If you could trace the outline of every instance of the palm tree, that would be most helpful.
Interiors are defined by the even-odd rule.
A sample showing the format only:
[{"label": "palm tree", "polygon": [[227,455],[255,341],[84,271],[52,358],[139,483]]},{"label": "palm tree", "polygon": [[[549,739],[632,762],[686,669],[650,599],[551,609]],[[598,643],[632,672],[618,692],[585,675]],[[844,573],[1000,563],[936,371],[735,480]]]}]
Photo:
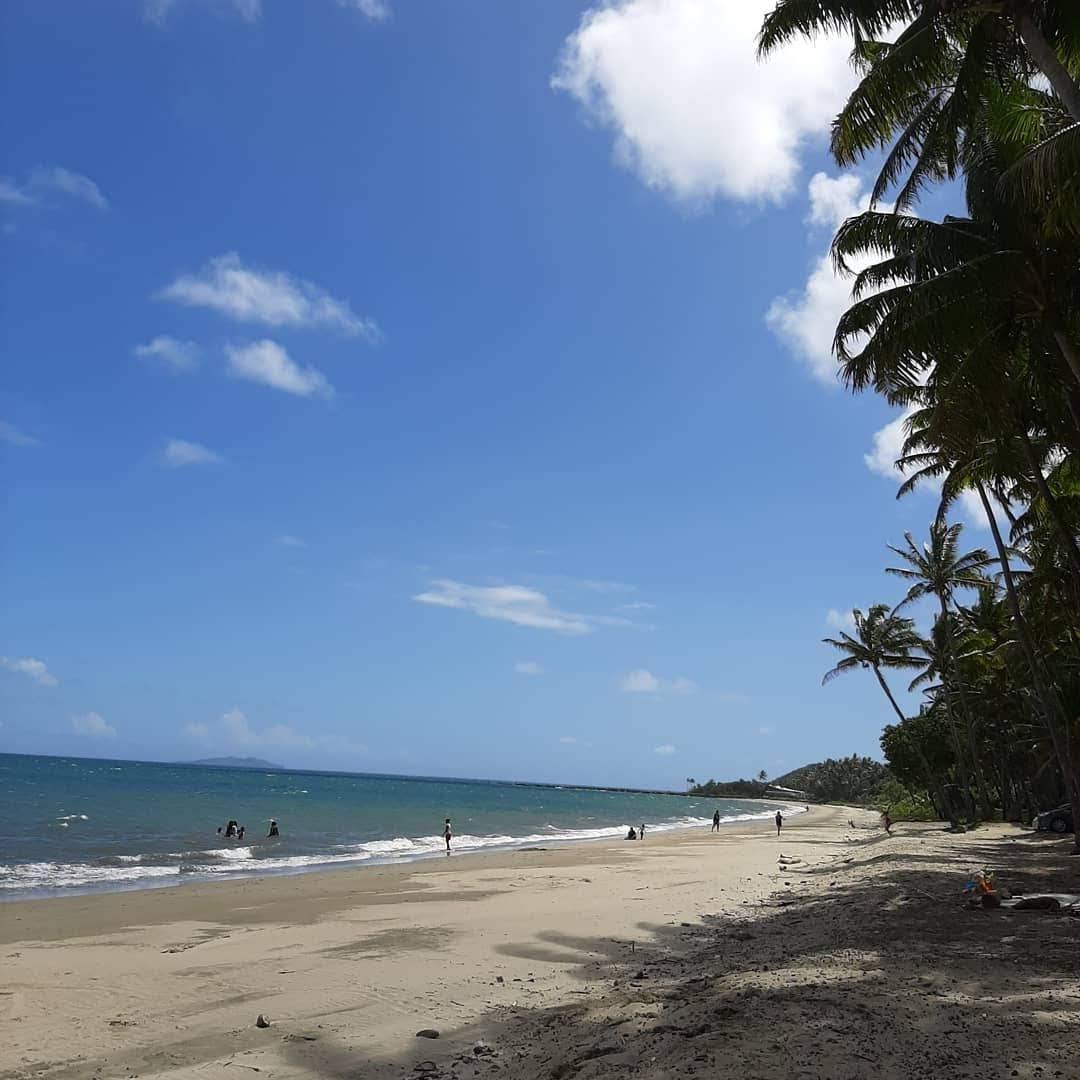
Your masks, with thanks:
[{"label": "palm tree", "polygon": [[897,609],[922,598],[932,596],[937,598],[942,616],[946,616],[959,589],[982,589],[989,583],[985,571],[996,562],[985,550],[978,548],[962,554],[958,553],[959,539],[964,527],[959,523],[950,524],[941,518],[931,524],[928,541],[919,546],[910,532],[905,533],[905,547],[887,546],[905,562],[907,566],[886,568],[886,572],[910,582],[909,590]]},{"label": "palm tree", "polygon": [[[927,93],[940,87],[950,98],[965,96],[986,80],[1000,81],[1006,74],[1028,83],[1035,72],[1041,72],[1073,119],[1080,122],[1080,86],[1068,65],[1073,64],[1080,35],[1080,19],[1072,0],[813,0],[780,0],[765,18],[759,37],[759,55],[765,55],[796,36],[811,37],[832,32],[850,33],[855,42],[855,57],[867,71],[864,80],[875,93],[855,91],[848,106],[854,128],[878,129],[884,142],[893,129],[911,123],[912,102],[921,103]],[[882,42],[880,36],[902,25],[894,43]]]},{"label": "palm tree", "polygon": [[845,657],[825,675],[822,681],[823,686],[845,672],[859,668],[873,670],[880,686],[900,721],[904,721],[904,716],[883,674],[883,670],[918,669],[923,661],[911,652],[920,646],[921,640],[915,630],[913,620],[897,615],[884,603],[871,606],[865,616],[860,609],[853,609],[854,636],[842,631],[838,639],[826,638],[822,641],[845,653]]}]

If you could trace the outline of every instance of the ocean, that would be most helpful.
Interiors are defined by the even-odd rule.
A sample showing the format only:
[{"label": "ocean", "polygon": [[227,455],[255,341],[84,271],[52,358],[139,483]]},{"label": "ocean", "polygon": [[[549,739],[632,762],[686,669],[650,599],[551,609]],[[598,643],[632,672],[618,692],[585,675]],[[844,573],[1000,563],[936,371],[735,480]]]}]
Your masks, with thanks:
[{"label": "ocean", "polygon": [[[724,823],[769,818],[783,804],[506,782],[218,767],[0,754],[0,899],[162,886],[233,876],[388,863],[442,854],[445,848],[441,835],[444,818],[452,818],[455,852],[542,845],[624,835],[630,825],[646,824],[647,833],[708,824],[717,809]],[[231,818],[248,827],[244,841],[226,840],[215,831]],[[266,838],[270,818],[279,821],[280,838]]]}]

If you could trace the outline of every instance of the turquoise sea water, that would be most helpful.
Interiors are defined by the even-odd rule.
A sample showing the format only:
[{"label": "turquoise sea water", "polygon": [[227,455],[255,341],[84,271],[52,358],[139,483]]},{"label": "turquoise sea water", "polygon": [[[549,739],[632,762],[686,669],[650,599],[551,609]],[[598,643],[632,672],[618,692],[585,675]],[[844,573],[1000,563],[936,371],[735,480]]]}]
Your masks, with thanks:
[{"label": "turquoise sea water", "polygon": [[[87,759],[0,755],[0,898],[70,893],[79,890],[153,887],[224,876],[367,864],[442,854],[442,820],[452,818],[455,851],[518,847],[624,835],[629,825],[646,824],[648,832],[698,825],[706,828],[715,809],[726,822],[770,817],[781,804],[499,782],[224,768]],[[226,840],[215,831],[232,817],[248,827],[244,842]],[[280,822],[280,839],[265,838],[270,818]]]}]

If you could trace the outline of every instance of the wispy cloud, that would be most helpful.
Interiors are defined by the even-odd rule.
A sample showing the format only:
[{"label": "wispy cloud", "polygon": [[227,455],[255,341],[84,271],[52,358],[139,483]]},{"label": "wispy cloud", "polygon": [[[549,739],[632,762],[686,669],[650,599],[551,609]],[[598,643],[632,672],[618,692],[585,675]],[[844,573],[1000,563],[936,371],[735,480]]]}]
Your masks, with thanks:
[{"label": "wispy cloud", "polygon": [[622,611],[643,611],[655,609],[656,605],[653,603],[641,601],[636,601],[618,605],[615,610]]},{"label": "wispy cloud", "polygon": [[419,603],[468,611],[480,617],[508,622],[520,626],[551,631],[569,635],[585,635],[604,625],[631,625],[627,620],[603,616],[567,612],[554,607],[544,593],[530,587],[518,585],[479,586],[445,579],[437,579],[431,583],[432,589],[415,595],[413,599]]},{"label": "wispy cloud", "polygon": [[30,171],[21,185],[10,177],[0,177],[0,201],[12,205],[29,206],[47,203],[51,195],[59,195],[86,203],[102,211],[109,209],[109,202],[97,184],[87,176],[59,166],[38,166]]},{"label": "wispy cloud", "polygon": [[211,259],[197,274],[182,275],[156,294],[157,298],[172,301],[185,306],[210,309],[238,322],[278,327],[329,329],[351,336],[360,336],[372,342],[381,341],[382,334],[374,320],[357,316],[347,301],[335,298],[315,284],[285,272],[245,265],[237,253],[228,253]]},{"label": "wispy cloud", "polygon": [[300,365],[291,358],[283,347],[271,340],[263,340],[240,346],[225,346],[228,373],[233,377],[259,383],[290,394],[303,397],[315,396],[329,398],[333,396],[334,389],[323,374],[314,367]]},{"label": "wispy cloud", "polygon": [[515,672],[525,675],[534,676],[542,674],[544,669],[538,662],[531,660],[519,661],[515,663],[514,668]]},{"label": "wispy cloud", "polygon": [[167,335],[159,335],[147,343],[135,345],[132,353],[136,358],[149,360],[172,374],[183,374],[193,372],[199,365],[200,348],[196,343],[189,341],[182,341]]},{"label": "wispy cloud", "polygon": [[576,737],[568,735],[564,735],[559,738],[559,743],[566,745],[575,745],[578,741]]},{"label": "wispy cloud", "polygon": [[16,658],[1,656],[0,661],[0,667],[9,671],[25,675],[42,686],[54,686],[58,685],[59,680],[49,671],[45,662],[34,657]]},{"label": "wispy cloud", "polygon": [[34,437],[27,434],[9,422],[0,420],[0,441],[19,447],[38,447],[42,445],[41,441]]},{"label": "wispy cloud", "polygon": [[173,438],[168,440],[162,452],[162,464],[173,468],[194,465],[219,463],[223,460],[221,456],[201,443]]},{"label": "wispy cloud", "polygon": [[116,728],[109,724],[96,712],[91,711],[85,714],[72,717],[72,729],[76,734],[87,737],[113,739],[117,734]]},{"label": "wispy cloud", "polygon": [[[144,15],[147,20],[159,26],[163,26],[169,14],[179,5],[186,0],[145,0],[144,7]],[[262,12],[261,0],[227,0],[228,5],[239,17],[248,22],[257,22]]]},{"label": "wispy cloud", "polygon": [[603,594],[614,594],[631,592],[635,591],[636,586],[616,581],[589,579],[582,579],[577,582],[582,587],[591,591]]},{"label": "wispy cloud", "polygon": [[383,0],[337,0],[339,6],[356,10],[372,21],[383,21],[389,18],[391,13],[389,5]]},{"label": "wispy cloud", "polygon": [[277,545],[293,548],[304,548],[308,545],[302,538],[289,534],[285,534],[275,537],[274,541]]},{"label": "wispy cloud", "polygon": [[626,674],[620,681],[620,689],[627,693],[635,693],[654,694],[668,692],[680,695],[688,695],[697,693],[698,685],[691,679],[681,676],[668,680],[662,680],[646,669],[637,669]]},{"label": "wispy cloud", "polygon": [[654,747],[653,752],[658,755],[665,756],[670,756],[677,753],[677,748],[671,744],[664,744]]},{"label": "wispy cloud", "polygon": [[850,632],[854,630],[855,626],[854,618],[851,611],[841,611],[837,609],[831,608],[826,612],[825,619],[825,623],[830,629],[839,631]]},{"label": "wispy cloud", "polygon": [[[367,747],[347,736],[335,734],[305,734],[288,725],[278,724],[259,729],[253,727],[243,711],[234,707],[220,717],[220,733],[214,730],[213,737],[231,749],[260,750],[265,752],[282,751],[314,751],[359,755],[367,752]],[[188,724],[183,732],[191,737],[203,740],[212,732],[206,724]]]}]

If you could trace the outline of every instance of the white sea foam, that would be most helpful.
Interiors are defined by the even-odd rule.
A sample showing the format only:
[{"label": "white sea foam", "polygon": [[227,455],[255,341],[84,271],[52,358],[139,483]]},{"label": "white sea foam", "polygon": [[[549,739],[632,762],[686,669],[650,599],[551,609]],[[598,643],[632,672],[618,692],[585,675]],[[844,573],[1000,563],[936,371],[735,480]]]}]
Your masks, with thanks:
[{"label": "white sea foam", "polygon": [[[445,849],[444,840],[436,835],[411,838],[403,837],[368,841],[352,845],[337,845],[333,852],[276,856],[269,853],[262,857],[258,846],[237,846],[161,855],[125,854],[109,857],[106,865],[46,862],[0,865],[0,890],[68,889],[167,884],[170,877],[178,883],[182,877],[300,871],[309,868],[416,860],[441,854]],[[518,848],[625,836],[630,824],[564,830],[548,822],[540,827],[543,831],[522,836],[457,834],[453,839],[453,852],[462,852]],[[657,823],[646,822],[646,834],[711,825],[711,817],[686,816]],[[775,808],[722,816],[723,824],[772,818]],[[793,816],[805,811],[803,806],[781,805],[786,816]],[[85,815],[69,815],[69,820],[85,819]],[[67,819],[57,823],[67,827]]]}]

